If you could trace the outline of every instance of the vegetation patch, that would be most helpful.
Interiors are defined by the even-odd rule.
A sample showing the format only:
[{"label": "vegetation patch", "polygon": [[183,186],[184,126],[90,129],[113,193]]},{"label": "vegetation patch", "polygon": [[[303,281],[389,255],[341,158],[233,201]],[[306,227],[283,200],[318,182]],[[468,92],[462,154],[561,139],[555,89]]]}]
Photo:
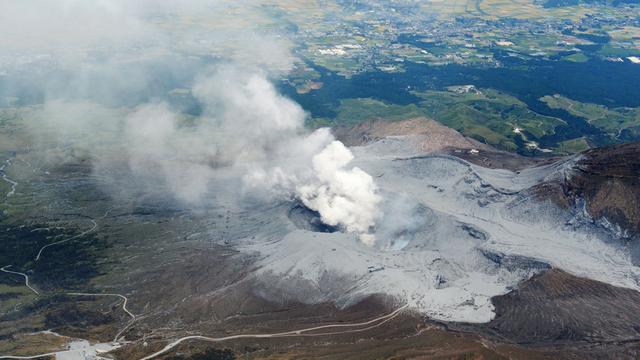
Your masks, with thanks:
[{"label": "vegetation patch", "polygon": [[203,352],[194,354],[189,356],[181,355],[177,355],[167,358],[169,360],[233,360],[237,358],[232,351],[228,349],[220,350],[211,348]]},{"label": "vegetation patch", "polygon": [[558,147],[558,151],[570,154],[581,152],[590,148],[590,147],[587,141],[583,136],[579,138],[560,142]]},{"label": "vegetation patch", "polygon": [[535,139],[554,133],[555,128],[566,123],[558,118],[541,115],[529,109],[526,104],[514,97],[491,89],[476,89],[472,87],[453,87],[446,91],[430,91],[415,94],[423,98],[419,105],[427,115],[442,123],[478,140],[503,149],[512,150],[518,149],[519,131],[526,132],[528,137]]},{"label": "vegetation patch", "polygon": [[[106,241],[90,233],[60,244],[51,246],[44,250],[39,260],[35,261],[36,255],[43,246],[74,237],[80,233],[82,229],[69,230],[47,225],[21,226],[14,226],[0,225],[0,231],[4,237],[0,244],[0,263],[4,265],[12,265],[11,270],[25,272],[29,276],[31,284],[38,288],[49,291],[75,289],[84,285],[92,278],[101,274],[97,264],[97,257],[106,247]],[[11,285],[24,284],[24,279],[17,275],[2,273],[0,277],[0,283]]]},{"label": "vegetation patch", "polygon": [[[603,105],[579,102],[557,94],[555,95],[542,97],[541,101],[545,102],[550,108],[564,110],[573,115],[581,117],[587,120],[590,124],[603,130],[613,139],[626,140],[635,140],[640,139],[640,136],[636,137],[635,129],[640,126],[640,107],[633,108],[627,107],[609,108]],[[622,138],[626,133],[629,139]]]}]

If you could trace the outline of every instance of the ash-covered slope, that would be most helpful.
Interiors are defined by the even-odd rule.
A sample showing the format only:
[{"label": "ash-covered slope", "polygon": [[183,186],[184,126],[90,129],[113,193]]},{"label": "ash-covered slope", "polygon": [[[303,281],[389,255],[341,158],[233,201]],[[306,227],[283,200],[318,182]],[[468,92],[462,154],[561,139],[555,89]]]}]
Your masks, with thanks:
[{"label": "ash-covered slope", "polygon": [[463,135],[457,131],[433,120],[425,117],[419,117],[410,119],[397,121],[390,121],[379,119],[363,122],[351,127],[345,126],[339,126],[332,129],[333,134],[347,146],[364,146],[378,142],[384,145],[384,151],[387,155],[393,151],[397,155],[410,155],[430,153],[445,153],[453,155],[474,164],[484,167],[517,170],[538,165],[550,163],[557,159],[525,157],[511,152],[502,151]]},{"label": "ash-covered slope", "polygon": [[638,340],[640,335],[640,292],[612,286],[608,284],[588,279],[576,277],[557,269],[552,269],[534,277],[524,283],[517,289],[507,294],[495,297],[492,301],[496,308],[496,318],[485,325],[488,331],[511,341],[533,344],[583,341],[588,342],[619,341]]},{"label": "ash-covered slope", "polygon": [[[280,238],[260,242],[260,237],[242,246],[241,250],[260,254],[258,277],[265,286],[262,295],[272,300],[294,299],[305,302],[332,301],[345,306],[372,294],[380,293],[394,297],[432,318],[446,321],[489,322],[495,317],[495,305],[490,298],[510,292],[535,274],[554,268],[562,269],[570,274],[637,291],[640,287],[640,269],[632,259],[632,251],[620,241],[617,234],[576,216],[574,211],[538,194],[541,184],[560,183],[572,178],[580,158],[568,158],[552,163],[515,171],[478,166],[439,151],[452,148],[440,145],[434,146],[438,151],[425,151],[425,146],[416,146],[416,136],[410,132],[406,135],[392,135],[368,140],[352,149],[355,156],[354,164],[373,176],[384,201],[381,215],[372,231],[377,241],[372,247],[360,243],[353,234],[316,232],[305,226],[291,225],[295,229]],[[421,138],[428,143],[429,134]]]},{"label": "ash-covered slope", "polygon": [[405,141],[419,151],[426,152],[440,151],[451,148],[463,150],[477,149],[492,150],[490,146],[464,136],[458,132],[435,121],[424,117],[398,121],[372,120],[360,123],[352,127],[340,126],[333,128],[334,136],[348,146],[361,146],[387,138],[401,136],[405,137]]},{"label": "ash-covered slope", "polygon": [[590,216],[601,225],[619,233],[623,237],[630,238],[640,236],[640,143],[633,143],[604,148],[592,149],[584,152],[576,163],[572,176],[568,178],[561,184],[564,190],[563,194],[569,202],[582,204]]}]

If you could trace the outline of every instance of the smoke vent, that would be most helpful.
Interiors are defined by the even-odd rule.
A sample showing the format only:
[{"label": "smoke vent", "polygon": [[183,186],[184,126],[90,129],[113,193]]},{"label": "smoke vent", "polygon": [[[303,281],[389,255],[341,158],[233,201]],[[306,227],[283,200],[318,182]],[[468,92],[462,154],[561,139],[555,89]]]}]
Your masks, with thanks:
[{"label": "smoke vent", "polygon": [[310,231],[328,233],[339,231],[338,227],[331,226],[324,223],[322,221],[319,213],[306,207],[305,205],[300,202],[295,202],[289,211],[288,217],[297,228]]}]

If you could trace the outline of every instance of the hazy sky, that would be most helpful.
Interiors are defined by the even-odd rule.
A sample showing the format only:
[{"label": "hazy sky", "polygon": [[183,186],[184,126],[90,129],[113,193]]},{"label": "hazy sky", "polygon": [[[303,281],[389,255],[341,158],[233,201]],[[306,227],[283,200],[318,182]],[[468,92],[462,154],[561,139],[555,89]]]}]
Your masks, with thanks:
[{"label": "hazy sky", "polygon": [[[299,105],[278,93],[272,82],[292,69],[295,59],[291,53],[291,45],[282,34],[263,31],[259,2],[183,1],[70,1],[56,2],[29,0],[4,5],[0,17],[0,53],[4,75],[0,82],[0,93],[10,104],[12,95],[21,98],[14,104],[35,104],[28,119],[33,139],[54,148],[46,160],[54,162],[75,161],[84,156],[93,162],[94,172],[107,181],[126,163],[132,192],[157,188],[169,189],[176,200],[188,206],[207,206],[211,185],[223,170],[238,176],[236,191],[258,192],[268,201],[281,201],[299,198],[305,205],[318,212],[326,223],[360,234],[364,242],[372,243],[374,237],[367,235],[381,213],[377,206],[381,201],[372,178],[360,169],[349,167],[353,155],[324,128],[311,133],[304,125],[307,114]],[[199,111],[183,112],[195,106]]]}]

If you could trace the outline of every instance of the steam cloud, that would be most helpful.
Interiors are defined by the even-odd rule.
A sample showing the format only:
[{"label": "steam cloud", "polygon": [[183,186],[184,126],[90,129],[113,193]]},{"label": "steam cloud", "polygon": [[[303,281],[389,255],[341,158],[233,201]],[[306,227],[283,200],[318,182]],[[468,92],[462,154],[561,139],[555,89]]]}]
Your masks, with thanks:
[{"label": "steam cloud", "polygon": [[[115,177],[116,168],[127,167],[130,187],[168,189],[175,199],[194,208],[210,200],[211,184],[222,175],[239,178],[242,190],[262,194],[267,200],[298,198],[308,207],[318,212],[325,223],[358,234],[365,243],[372,244],[373,238],[369,233],[379,215],[378,205],[381,201],[372,178],[360,169],[348,167],[354,155],[325,128],[310,132],[304,128],[306,113],[297,103],[280,95],[270,80],[292,69],[295,59],[286,40],[277,34],[247,30],[247,26],[231,29],[208,30],[209,19],[201,28],[179,24],[181,18],[195,19],[239,13],[229,24],[239,21],[246,9],[259,9],[260,3],[247,3],[228,11],[236,5],[232,2],[202,0],[186,4],[176,1],[135,1],[109,0],[91,4],[82,1],[66,0],[62,6],[54,6],[43,0],[27,0],[7,6],[1,18],[0,78],[3,70],[8,74],[0,86],[0,101],[14,97],[42,100],[39,106],[31,106],[29,127],[35,141],[48,148],[46,162],[55,163],[90,158],[96,175],[107,180]],[[200,111],[189,114],[168,100],[166,95],[177,92],[198,103]],[[177,19],[175,24],[157,26],[156,19],[170,18]],[[201,60],[212,52],[216,53],[214,63]],[[13,74],[35,73],[34,78],[24,79]],[[165,89],[156,87],[163,83],[174,84]],[[14,94],[13,89],[26,89],[24,93]],[[16,54],[24,57],[15,63]],[[25,71],[36,68],[47,71]],[[25,22],[18,26],[15,19]]]},{"label": "steam cloud", "polygon": [[347,231],[359,233],[362,241],[368,245],[373,245],[374,237],[368,233],[369,229],[375,225],[375,220],[379,216],[378,205],[381,200],[380,196],[376,194],[376,188],[371,176],[357,167],[347,170],[347,165],[354,159],[352,154],[340,141],[333,141],[314,157],[312,161],[317,179],[316,183],[299,185],[296,189],[297,194],[306,206],[319,212],[323,222],[329,225],[335,226],[339,225],[344,227]]},{"label": "steam cloud", "polygon": [[361,241],[371,245],[375,238],[368,234],[379,214],[377,206],[381,199],[376,193],[376,188],[371,176],[358,168],[347,168],[354,155],[340,142],[335,140],[328,129],[320,129],[306,135],[303,129],[305,114],[298,104],[278,95],[272,84],[264,77],[252,74],[239,89],[232,86],[235,81],[228,81],[228,75],[224,75],[225,92],[217,94],[219,81],[207,81],[207,91],[199,91],[208,95],[208,99],[221,99],[225,105],[222,126],[227,134],[239,131],[243,132],[242,136],[233,137],[234,141],[223,149],[234,155],[233,164],[245,168],[244,183],[250,187],[263,189],[274,195],[296,196],[309,208],[318,212],[323,222],[329,225],[343,227],[346,231],[360,234]]},{"label": "steam cloud", "polygon": [[[188,205],[200,205],[210,190],[209,185],[224,168],[238,174],[247,189],[258,190],[269,199],[298,198],[308,207],[318,212],[323,222],[359,234],[362,241],[371,245],[374,239],[368,233],[379,215],[378,206],[380,199],[372,178],[361,169],[347,167],[354,157],[343,144],[335,140],[328,129],[319,129],[309,134],[304,128],[305,112],[298,104],[280,95],[265,75],[260,73],[244,74],[234,67],[226,65],[199,78],[191,92],[204,106],[204,114],[192,119],[174,111],[164,102],[142,104],[125,114],[88,102],[71,102],[51,101],[38,110],[31,130],[41,138],[56,136],[58,144],[72,147],[75,156],[89,155],[97,169],[102,169],[106,175],[114,165],[108,154],[118,151],[127,161],[131,176],[145,186],[155,186],[157,182],[169,189],[176,199]],[[109,142],[106,147],[99,142]]]},{"label": "steam cloud", "polygon": [[308,135],[304,128],[305,113],[300,106],[279,94],[264,74],[244,75],[235,68],[227,66],[199,80],[192,91],[205,106],[205,115],[194,120],[197,126],[193,128],[180,127],[178,123],[179,115],[171,112],[165,104],[145,105],[127,117],[126,137],[129,141],[131,169],[136,173],[154,176],[161,175],[180,200],[196,204],[208,190],[207,185],[216,175],[215,164],[240,170],[244,185],[252,189],[259,189],[276,198],[298,197],[306,206],[318,212],[323,222],[359,234],[362,241],[371,246],[375,238],[367,233],[379,215],[377,206],[380,201],[372,177],[358,168],[347,168],[354,155],[340,142],[335,140],[328,129],[319,129]]}]

